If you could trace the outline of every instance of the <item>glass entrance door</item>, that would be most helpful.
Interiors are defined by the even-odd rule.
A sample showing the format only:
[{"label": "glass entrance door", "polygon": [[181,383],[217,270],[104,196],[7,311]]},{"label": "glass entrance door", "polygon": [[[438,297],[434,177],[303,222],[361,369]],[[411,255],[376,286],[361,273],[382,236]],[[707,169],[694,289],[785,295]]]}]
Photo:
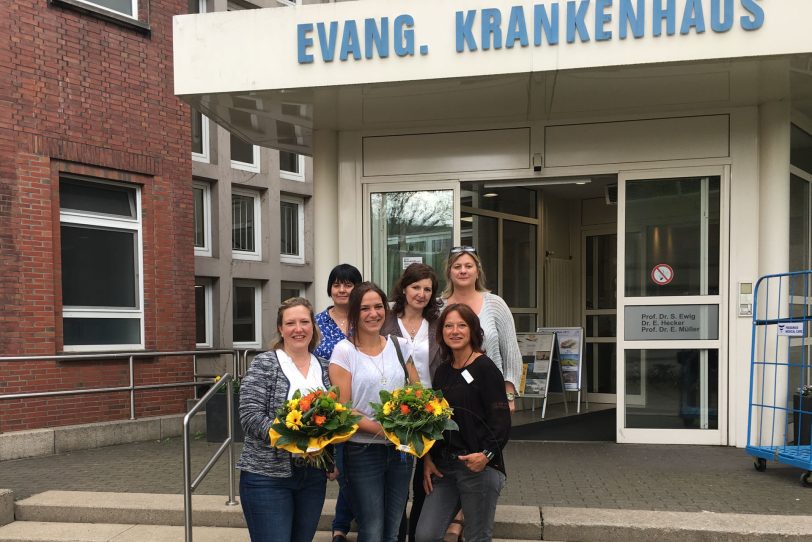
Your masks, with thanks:
[{"label": "glass entrance door", "polygon": [[444,287],[443,267],[449,251],[459,240],[459,231],[455,231],[454,225],[459,223],[459,184],[455,181],[429,183],[408,183],[408,190],[401,184],[366,185],[364,195],[367,204],[364,218],[365,232],[369,240],[365,245],[365,275],[388,293],[397,279],[408,265],[416,262],[428,264],[436,270],[440,281],[440,292]]},{"label": "glass entrance door", "polygon": [[582,297],[584,301],[583,324],[585,335],[586,388],[590,402],[603,403],[615,403],[616,399],[617,357],[617,231],[613,228],[599,230],[585,231],[583,238],[583,293]]},{"label": "glass entrance door", "polygon": [[727,170],[720,167],[638,172],[619,175],[618,268],[618,347],[617,364],[618,442],[724,444],[726,440],[726,347],[720,336],[726,327],[725,294],[727,229],[726,209],[722,195],[727,193]]}]

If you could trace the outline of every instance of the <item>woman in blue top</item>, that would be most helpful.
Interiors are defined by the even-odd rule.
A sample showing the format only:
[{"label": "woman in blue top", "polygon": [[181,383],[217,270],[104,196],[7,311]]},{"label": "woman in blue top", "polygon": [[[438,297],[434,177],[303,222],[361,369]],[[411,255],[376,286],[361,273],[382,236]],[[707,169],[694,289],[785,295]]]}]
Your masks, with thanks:
[{"label": "woman in blue top", "polygon": [[[316,356],[329,360],[336,344],[348,337],[348,322],[349,300],[350,294],[356,285],[362,282],[362,277],[360,271],[350,264],[340,264],[333,268],[328,278],[327,291],[334,304],[316,315],[315,319],[322,338],[314,352]],[[337,499],[334,520],[332,525],[333,537],[333,542],[345,542],[354,516],[349,496],[346,479],[344,475],[343,454],[344,445],[336,445],[335,458],[339,473],[339,491]]]}]

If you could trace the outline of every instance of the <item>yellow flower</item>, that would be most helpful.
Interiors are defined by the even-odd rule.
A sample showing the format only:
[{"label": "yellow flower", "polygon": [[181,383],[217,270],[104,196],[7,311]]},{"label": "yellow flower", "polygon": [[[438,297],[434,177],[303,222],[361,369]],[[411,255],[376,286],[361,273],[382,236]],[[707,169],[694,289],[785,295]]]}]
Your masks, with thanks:
[{"label": "yellow flower", "polygon": [[346,408],[343,404],[339,403],[335,403],[335,411],[340,412],[342,412],[346,410]]},{"label": "yellow flower", "polygon": [[218,381],[221,380],[221,376],[215,376],[214,381],[214,383],[220,382]]},{"label": "yellow flower", "polygon": [[393,407],[394,406],[392,402],[386,402],[383,406],[383,414],[387,416],[391,414]]},{"label": "yellow flower", "polygon": [[286,417],[286,425],[289,429],[294,430],[298,430],[302,425],[301,419],[303,415],[298,411],[293,409]]},{"label": "yellow flower", "polygon": [[400,389],[398,389],[393,392],[393,396],[396,400],[398,398],[400,393]]},{"label": "yellow flower", "polygon": [[292,399],[287,402],[287,407],[291,410],[295,410],[298,406],[299,400],[297,399]]},{"label": "yellow flower", "polygon": [[430,402],[432,406],[432,412],[435,417],[438,417],[443,415],[444,414],[444,410],[443,406],[440,402],[435,399]]}]

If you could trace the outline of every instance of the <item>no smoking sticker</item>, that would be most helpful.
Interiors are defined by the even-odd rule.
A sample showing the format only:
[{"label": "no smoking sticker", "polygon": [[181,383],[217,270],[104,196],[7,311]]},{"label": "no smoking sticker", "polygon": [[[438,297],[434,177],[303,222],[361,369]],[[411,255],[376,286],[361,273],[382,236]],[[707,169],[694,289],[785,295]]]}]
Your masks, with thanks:
[{"label": "no smoking sticker", "polygon": [[665,264],[656,264],[652,270],[650,275],[653,282],[658,285],[666,285],[670,283],[673,279],[674,275],[674,271],[669,265]]}]

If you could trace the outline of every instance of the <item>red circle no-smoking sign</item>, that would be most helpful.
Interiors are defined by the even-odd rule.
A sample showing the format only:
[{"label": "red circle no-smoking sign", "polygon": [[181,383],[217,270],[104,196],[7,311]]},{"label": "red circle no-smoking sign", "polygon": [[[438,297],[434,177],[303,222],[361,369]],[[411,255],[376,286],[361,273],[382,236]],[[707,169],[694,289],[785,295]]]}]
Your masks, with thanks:
[{"label": "red circle no-smoking sign", "polygon": [[652,280],[655,284],[660,285],[665,285],[669,284],[672,280],[674,276],[674,271],[669,265],[665,264],[656,264],[650,274]]}]

